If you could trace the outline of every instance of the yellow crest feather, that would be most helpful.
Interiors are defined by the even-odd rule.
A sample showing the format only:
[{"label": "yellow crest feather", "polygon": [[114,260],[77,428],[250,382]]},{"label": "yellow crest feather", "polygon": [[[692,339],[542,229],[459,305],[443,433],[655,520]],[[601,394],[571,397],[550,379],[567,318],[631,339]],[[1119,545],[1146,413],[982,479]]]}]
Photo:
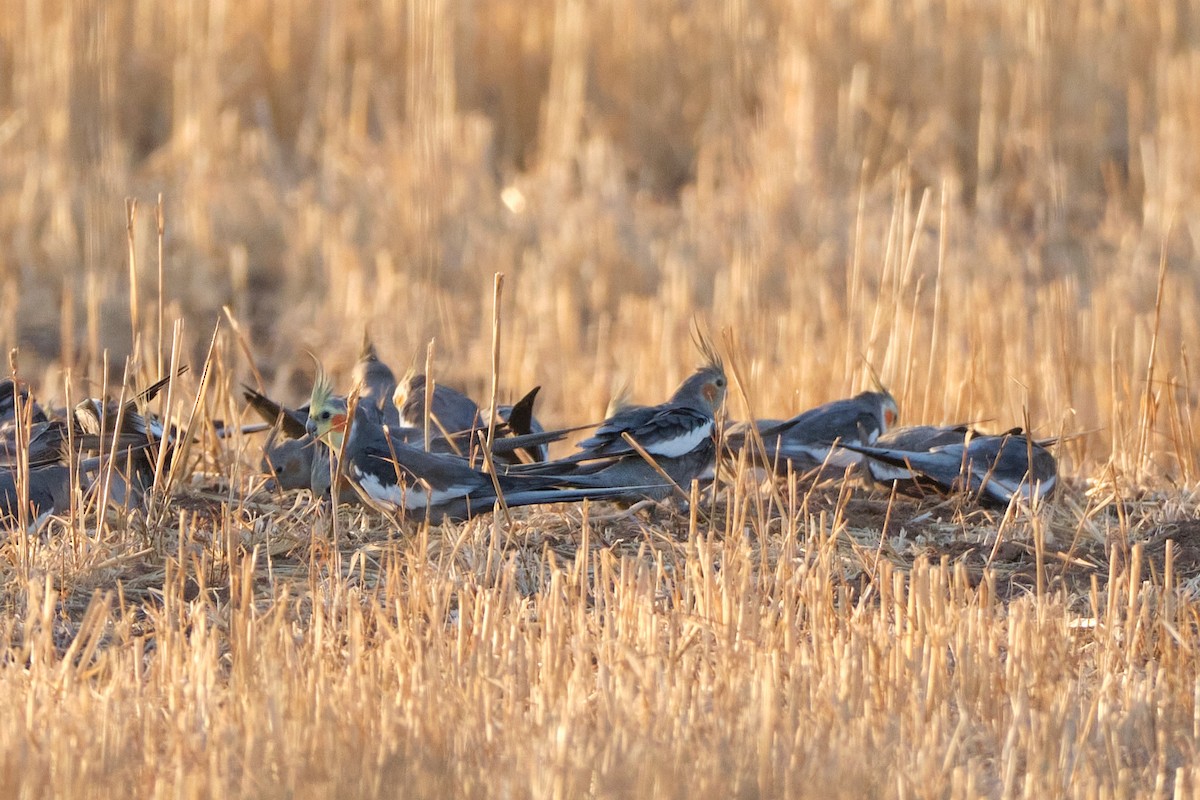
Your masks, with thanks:
[{"label": "yellow crest feather", "polygon": [[316,368],[313,387],[310,397],[310,415],[314,414],[318,409],[323,409],[328,405],[333,393],[333,388],[331,380],[321,365],[314,357]]}]

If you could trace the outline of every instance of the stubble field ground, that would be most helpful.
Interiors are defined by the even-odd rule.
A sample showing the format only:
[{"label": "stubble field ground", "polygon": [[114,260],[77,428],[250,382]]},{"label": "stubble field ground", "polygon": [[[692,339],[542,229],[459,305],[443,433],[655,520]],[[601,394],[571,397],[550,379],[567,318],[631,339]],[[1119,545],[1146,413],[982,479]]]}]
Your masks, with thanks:
[{"label": "stubble field ground", "polygon": [[[55,403],[154,379],[174,357],[192,365],[162,409],[200,435],[172,481],[136,512],[82,508],[32,535],[9,533],[0,544],[0,792],[6,796],[819,797],[1184,797],[1200,791],[1200,532],[1193,354],[1200,350],[1200,9],[1190,2],[732,2],[539,0],[189,3],[0,0],[0,342],[41,397]],[[241,382],[298,403],[308,392],[314,352],[345,387],[366,328],[397,371],[431,362],[438,378],[485,398],[492,383],[493,287],[501,272],[499,389],[504,401],[540,383],[542,415],[552,425],[595,421],[623,382],[638,402],[660,402],[697,362],[688,331],[695,318],[719,340],[734,374],[728,416],[784,416],[871,386],[873,370],[894,391],[905,423],[969,422],[1059,436],[1060,491],[1039,509],[982,510],[959,499],[911,501],[856,482],[815,486],[728,469],[711,501],[631,516],[605,504],[534,509],[439,526],[389,523],[376,513],[263,490],[258,436],[216,441],[205,422],[245,418]]]}]

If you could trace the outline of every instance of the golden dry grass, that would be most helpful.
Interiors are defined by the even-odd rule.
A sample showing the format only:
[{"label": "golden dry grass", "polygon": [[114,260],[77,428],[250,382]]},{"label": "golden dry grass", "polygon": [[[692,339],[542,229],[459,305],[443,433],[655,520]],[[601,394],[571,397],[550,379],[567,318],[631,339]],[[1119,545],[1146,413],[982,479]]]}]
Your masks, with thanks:
[{"label": "golden dry grass", "polygon": [[687,331],[694,316],[721,332],[741,379],[730,414],[784,415],[868,386],[873,368],[895,392],[906,422],[986,421],[985,426],[1083,434],[1059,449],[1066,487],[1039,513],[896,501],[862,487],[761,486],[744,470],[694,516],[619,517],[606,505],[532,510],[455,526],[394,528],[365,511],[319,512],[303,499],[258,492],[257,441],[200,438],[168,492],[144,513],[83,513],[0,545],[0,791],[7,796],[428,796],[1184,797],[1200,791],[1200,505],[1191,354],[1200,349],[1200,158],[1200,8],[1189,2],[884,2],[834,3],[533,0],[193,3],[0,0],[0,345],[20,348],[19,371],[60,403],[123,378],[157,376],[174,343],[193,366],[170,406],[179,421],[239,418],[238,382],[256,382],[291,400],[308,391],[310,349],[344,379],[368,324],[383,356],[402,369],[432,351],[435,373],[481,397],[491,390],[492,275],[503,272],[500,394],[511,399],[536,383],[550,423],[594,421],[622,381],[644,402],[662,398],[695,362]]}]

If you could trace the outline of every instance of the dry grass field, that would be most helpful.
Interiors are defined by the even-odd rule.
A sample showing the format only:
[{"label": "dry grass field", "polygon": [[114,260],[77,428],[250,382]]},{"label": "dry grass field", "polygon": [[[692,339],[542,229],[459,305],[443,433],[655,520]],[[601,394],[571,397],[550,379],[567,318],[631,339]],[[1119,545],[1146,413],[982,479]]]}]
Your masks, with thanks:
[{"label": "dry grass field", "polygon": [[[146,384],[173,359],[192,366],[159,409],[199,434],[174,478],[137,512],[86,509],[0,541],[0,797],[1190,797],[1200,794],[1200,460],[1193,358],[1200,348],[1200,3],[1156,0],[923,0],[793,3],[776,0],[211,1],[0,0],[0,347],[49,402]],[[712,330],[735,374],[728,416],[784,416],[871,386],[873,371],[896,393],[904,423],[962,422],[1072,437],[1057,448],[1063,487],[1041,508],[988,512],[957,499],[915,502],[855,483],[814,487],[727,470],[712,501],[632,516],[604,503],[532,509],[440,526],[389,523],[376,513],[263,490],[259,435],[216,441],[207,420],[249,420],[237,389],[243,381],[297,403],[308,393],[316,352],[345,389],[365,328],[399,372],[416,363],[481,398],[491,392],[495,274],[500,273],[500,399],[542,384],[541,411],[551,425],[596,421],[620,384],[639,402],[660,402],[695,364],[692,319]]]}]

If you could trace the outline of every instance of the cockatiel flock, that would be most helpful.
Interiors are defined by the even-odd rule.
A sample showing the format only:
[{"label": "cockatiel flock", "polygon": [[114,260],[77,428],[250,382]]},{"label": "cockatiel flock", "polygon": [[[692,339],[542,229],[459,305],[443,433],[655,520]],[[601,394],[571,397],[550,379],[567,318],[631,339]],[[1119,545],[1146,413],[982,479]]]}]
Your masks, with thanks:
[{"label": "cockatiel flock", "polygon": [[[515,404],[486,411],[462,392],[413,372],[399,380],[368,343],[355,369],[350,393],[340,396],[320,366],[307,404],[292,409],[246,386],[243,396],[265,423],[241,431],[267,430],[261,465],[275,491],[308,490],[319,500],[364,504],[392,515],[435,520],[464,519],[500,508],[591,500],[633,503],[673,499],[685,503],[696,485],[714,490],[719,462],[741,463],[818,482],[855,476],[908,495],[964,493],[984,505],[1036,504],[1056,489],[1057,467],[1050,440],[1035,440],[1018,428],[991,436],[964,425],[895,427],[900,412],[893,396],[882,388],[825,404],[786,419],[764,419],[719,426],[728,385],[722,360],[707,339],[697,337],[703,363],[660,405],[617,404],[601,424],[546,431],[534,415],[537,387]],[[46,414],[16,380],[0,381],[0,513],[9,527],[20,519],[31,525],[68,510],[77,485],[86,495],[103,477],[109,503],[137,504],[171,458],[180,434],[144,414],[143,407],[169,383],[163,378],[124,404],[86,399],[69,414]],[[570,454],[551,459],[549,446],[580,430],[592,430]]]}]

